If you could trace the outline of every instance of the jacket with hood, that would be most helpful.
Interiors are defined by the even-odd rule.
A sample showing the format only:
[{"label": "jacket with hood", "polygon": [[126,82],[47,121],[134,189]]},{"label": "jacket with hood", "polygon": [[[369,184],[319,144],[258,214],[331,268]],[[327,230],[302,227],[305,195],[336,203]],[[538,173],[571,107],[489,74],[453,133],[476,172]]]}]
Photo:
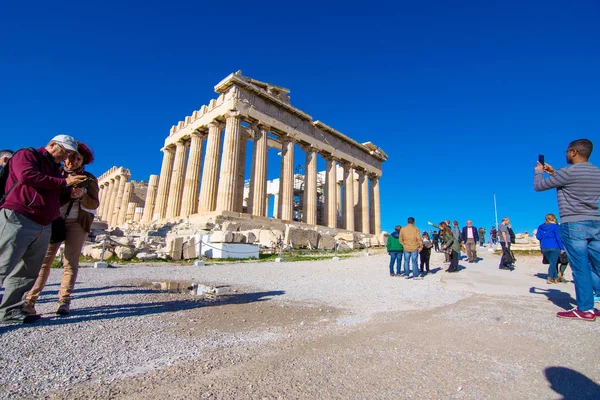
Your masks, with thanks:
[{"label": "jacket with hood", "polygon": [[548,224],[544,223],[539,226],[537,230],[536,237],[540,242],[540,249],[556,249],[565,250],[563,243],[560,236],[559,226],[557,224],[553,223]]},{"label": "jacket with hood", "polygon": [[401,252],[404,250],[402,245],[399,240],[399,233],[395,231],[388,237],[386,247],[388,252],[394,251]]}]

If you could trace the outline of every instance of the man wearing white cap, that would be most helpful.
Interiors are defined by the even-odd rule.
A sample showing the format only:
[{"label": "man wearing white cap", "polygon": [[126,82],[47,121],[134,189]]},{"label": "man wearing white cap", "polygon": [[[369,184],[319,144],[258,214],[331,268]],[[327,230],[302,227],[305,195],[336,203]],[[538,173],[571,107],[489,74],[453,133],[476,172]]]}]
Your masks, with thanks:
[{"label": "man wearing white cap", "polygon": [[77,153],[77,143],[73,137],[66,135],[58,135],[51,140],[47,146],[36,149],[23,149],[15,153],[7,164],[8,174],[4,190],[4,197],[0,198],[0,285],[4,286],[4,293],[0,306],[0,323],[30,323],[39,320],[40,315],[27,315],[22,312],[23,297],[32,287],[36,279],[49,243],[52,221],[59,216],[61,190],[65,187],[80,183],[86,179],[85,175],[62,178],[59,172],[60,162]]}]

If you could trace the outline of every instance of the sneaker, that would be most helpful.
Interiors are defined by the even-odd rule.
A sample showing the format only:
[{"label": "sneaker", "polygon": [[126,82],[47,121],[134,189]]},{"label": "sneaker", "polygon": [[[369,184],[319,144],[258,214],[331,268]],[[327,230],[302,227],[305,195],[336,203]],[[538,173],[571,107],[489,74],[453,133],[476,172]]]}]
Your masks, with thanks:
[{"label": "sneaker", "polygon": [[70,314],[70,304],[66,302],[61,302],[63,303],[59,303],[59,306],[56,312],[56,314],[61,315],[66,315]]},{"label": "sneaker", "polygon": [[406,275],[405,278],[406,279],[411,279],[411,276],[410,275]]},{"label": "sneaker", "polygon": [[418,277],[414,277],[413,280],[421,280],[425,279],[421,276],[416,276]]},{"label": "sneaker", "polygon": [[597,315],[594,310],[588,311],[582,311],[575,308],[574,309],[567,311],[556,313],[557,317],[562,318],[580,320],[592,322],[595,321]]},{"label": "sneaker", "polygon": [[556,284],[558,283],[558,279],[548,278],[547,279],[547,284]]},{"label": "sneaker", "polygon": [[38,314],[36,310],[34,305],[29,303],[25,303],[22,307],[21,310],[24,314],[29,315],[36,315]]},{"label": "sneaker", "polygon": [[599,296],[595,294],[594,297],[594,302],[600,302],[600,296]]}]

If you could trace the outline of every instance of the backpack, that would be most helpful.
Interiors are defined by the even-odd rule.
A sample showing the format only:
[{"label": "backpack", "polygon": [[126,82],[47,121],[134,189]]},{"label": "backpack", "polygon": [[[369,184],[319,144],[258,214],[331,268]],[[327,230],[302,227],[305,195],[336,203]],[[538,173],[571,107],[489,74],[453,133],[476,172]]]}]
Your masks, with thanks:
[{"label": "backpack", "polygon": [[508,231],[510,238],[511,245],[516,243],[516,236],[512,228],[508,227]]},{"label": "backpack", "polygon": [[[12,157],[7,161],[7,163],[0,171],[0,206],[4,203],[7,196],[14,188],[19,182],[16,180],[10,188],[6,188],[7,179],[9,174]],[[17,152],[25,150],[32,152],[35,156],[37,161],[38,169],[42,170],[41,169],[41,154],[35,149],[31,147],[27,147],[19,150],[13,154],[13,158]]]}]

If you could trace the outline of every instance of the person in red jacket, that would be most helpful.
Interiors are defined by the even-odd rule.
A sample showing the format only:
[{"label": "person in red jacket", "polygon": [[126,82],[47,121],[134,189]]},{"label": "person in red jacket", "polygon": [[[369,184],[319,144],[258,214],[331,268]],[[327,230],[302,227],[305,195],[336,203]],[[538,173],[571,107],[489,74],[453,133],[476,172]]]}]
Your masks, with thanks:
[{"label": "person in red jacket", "polygon": [[77,154],[77,142],[69,135],[58,135],[51,140],[46,147],[35,149],[24,149],[16,152],[7,164],[8,174],[4,190],[5,194],[4,202],[0,206],[0,283],[4,288],[4,294],[0,306],[0,323],[30,323],[39,320],[40,315],[26,315],[22,310],[24,295],[32,288],[42,264],[50,238],[52,221],[59,216],[61,189],[82,182],[86,179],[85,175],[70,176],[62,178],[59,171],[60,162]]}]

